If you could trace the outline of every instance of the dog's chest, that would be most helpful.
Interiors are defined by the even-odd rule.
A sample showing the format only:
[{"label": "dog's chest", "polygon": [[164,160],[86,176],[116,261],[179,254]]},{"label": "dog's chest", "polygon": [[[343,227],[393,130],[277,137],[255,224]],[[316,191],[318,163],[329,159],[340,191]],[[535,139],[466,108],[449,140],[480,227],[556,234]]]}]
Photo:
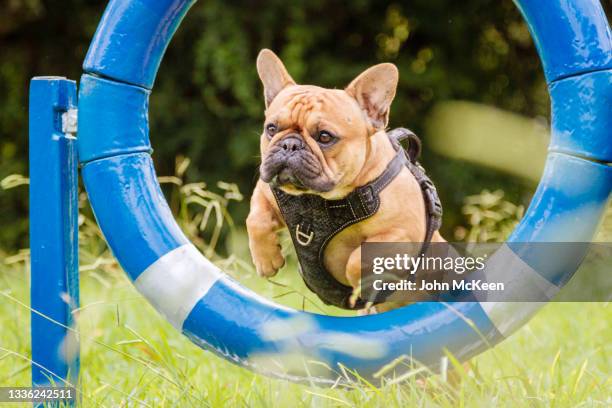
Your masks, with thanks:
[{"label": "dog's chest", "polygon": [[373,188],[369,186],[356,190],[344,199],[336,200],[327,200],[317,195],[308,194],[297,196],[293,196],[278,190],[273,190],[277,203],[290,232],[304,273],[308,274],[307,269],[314,269],[322,265],[324,251],[331,242],[344,242],[345,238],[335,239],[346,235],[345,230],[352,230],[352,226],[375,215],[380,205],[379,197]]},{"label": "dog's chest", "polygon": [[[354,285],[359,281],[360,267],[359,249],[362,242],[372,239],[380,241],[396,241],[417,240],[422,236],[424,227],[424,210],[423,201],[418,184],[406,168],[401,168],[395,178],[381,190],[376,183],[371,183],[356,189],[343,199],[331,201],[316,195],[307,195],[293,196],[276,189],[272,190],[284,220],[290,232],[300,265],[300,273],[307,286],[327,303],[350,309],[349,301]],[[417,212],[410,211],[413,206],[417,208]]]}]

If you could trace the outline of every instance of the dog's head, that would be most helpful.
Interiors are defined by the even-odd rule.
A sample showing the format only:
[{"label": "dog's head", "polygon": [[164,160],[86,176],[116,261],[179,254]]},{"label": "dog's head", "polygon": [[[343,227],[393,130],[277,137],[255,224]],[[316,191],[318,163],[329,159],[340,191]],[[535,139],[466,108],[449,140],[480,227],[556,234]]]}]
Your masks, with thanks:
[{"label": "dog's head", "polygon": [[262,181],[295,195],[305,193],[318,194],[329,199],[342,198],[354,188],[353,184],[365,165],[369,147],[368,138],[386,127],[391,103],[395,95],[398,79],[398,69],[392,64],[386,63],[373,66],[359,75],[343,90],[329,89],[308,85],[296,85],[281,61],[271,50],[263,49],[257,58],[257,70],[263,84],[266,109],[264,127],[260,145],[262,160],[260,171]]}]

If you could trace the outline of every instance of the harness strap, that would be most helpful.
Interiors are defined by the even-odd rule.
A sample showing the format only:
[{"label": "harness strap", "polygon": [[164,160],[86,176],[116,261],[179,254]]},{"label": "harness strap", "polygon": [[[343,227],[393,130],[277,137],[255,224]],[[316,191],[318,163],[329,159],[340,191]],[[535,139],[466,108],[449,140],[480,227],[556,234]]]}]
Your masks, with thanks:
[{"label": "harness strap", "polygon": [[[424,254],[427,250],[434,233],[441,227],[443,211],[440,199],[434,184],[426,174],[424,169],[418,161],[422,147],[420,139],[411,130],[404,128],[396,128],[387,133],[394,147],[399,153],[404,152],[405,161],[404,162],[419,184],[422,191],[426,209],[426,233],[420,253]],[[408,146],[404,149],[401,142],[408,139]]]},{"label": "harness strap", "polygon": [[410,170],[417,180],[423,193],[426,209],[427,217],[426,234],[420,254],[424,254],[427,250],[434,233],[441,227],[443,211],[441,203],[435,186],[429,177],[425,173],[423,169],[417,161],[415,164],[411,163]]},{"label": "harness strap", "polygon": [[372,201],[371,199],[372,195],[376,196],[394,180],[399,173],[409,162],[404,151],[400,149],[395,156],[389,163],[383,172],[376,178],[364,186],[359,187],[354,190],[357,194],[367,202]]}]

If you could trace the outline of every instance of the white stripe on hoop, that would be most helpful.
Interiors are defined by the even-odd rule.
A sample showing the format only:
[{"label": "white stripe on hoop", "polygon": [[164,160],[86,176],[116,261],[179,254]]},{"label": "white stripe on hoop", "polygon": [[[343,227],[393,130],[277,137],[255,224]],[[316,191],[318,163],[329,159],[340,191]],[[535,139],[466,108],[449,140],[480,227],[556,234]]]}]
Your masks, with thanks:
[{"label": "white stripe on hoop", "polygon": [[180,330],[184,321],[198,301],[202,298],[223,274],[217,267],[208,260],[191,244],[186,244],[169,252],[161,257],[144,271],[134,282],[136,287],[163,316],[176,328]]},{"label": "white stripe on hoop", "polygon": [[[488,282],[504,283],[504,290],[497,292],[489,291],[486,298],[479,297],[482,308],[501,334],[505,337],[509,335],[521,326],[538,310],[557,294],[560,288],[547,280],[525,262],[504,243],[488,260],[484,273]],[[536,299],[541,301],[521,302],[520,299]]]}]

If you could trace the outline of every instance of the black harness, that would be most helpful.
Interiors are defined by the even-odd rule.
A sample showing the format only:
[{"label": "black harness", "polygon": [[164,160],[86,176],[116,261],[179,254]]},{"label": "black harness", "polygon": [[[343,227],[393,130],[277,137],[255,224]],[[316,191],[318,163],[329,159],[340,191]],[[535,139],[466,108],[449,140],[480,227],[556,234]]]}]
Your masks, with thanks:
[{"label": "black harness", "polygon": [[[419,183],[426,206],[426,234],[420,253],[425,252],[435,231],[441,227],[442,207],[435,187],[417,161],[421,148],[420,140],[413,132],[404,128],[397,128],[387,133],[397,153],[380,176],[369,183],[354,190],[343,199],[335,200],[327,200],[315,194],[290,195],[277,188],[272,189],[285,222],[290,232],[300,265],[300,273],[308,288],[316,294],[324,303],[347,309],[360,309],[366,306],[366,301],[358,297],[351,305],[353,288],[340,283],[326,270],[323,260],[325,248],[333,237],[347,227],[370,217],[378,211],[380,204],[380,193],[399,173],[403,167],[407,167]],[[387,295],[379,293],[372,303],[376,304],[384,301]],[[408,139],[408,145],[405,150],[399,142]]]}]

